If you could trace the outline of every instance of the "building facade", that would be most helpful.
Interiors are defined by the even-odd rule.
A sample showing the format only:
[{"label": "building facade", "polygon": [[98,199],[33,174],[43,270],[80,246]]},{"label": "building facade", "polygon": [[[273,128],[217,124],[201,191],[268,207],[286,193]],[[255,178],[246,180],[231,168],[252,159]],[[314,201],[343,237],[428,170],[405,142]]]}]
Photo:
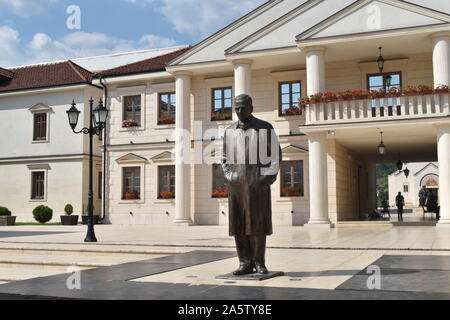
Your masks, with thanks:
[{"label": "building facade", "polygon": [[[275,225],[299,225],[328,228],[341,222],[362,219],[376,207],[376,163],[397,163],[399,152],[407,162],[436,162],[439,169],[439,187],[441,211],[440,227],[450,224],[450,200],[446,196],[450,191],[450,112],[448,86],[450,82],[450,4],[442,1],[419,0],[271,0],[193,47],[175,49],[126,64],[103,65],[93,77],[92,86],[106,86],[104,93],[111,114],[103,143],[105,152],[106,222],[117,224],[180,224],[220,225],[228,223],[228,202],[219,157],[224,130],[236,120],[232,112],[233,98],[240,94],[250,94],[254,100],[254,116],[272,123],[279,137],[283,155],[279,178],[272,188],[273,221]],[[180,161],[190,156],[192,162]]]},{"label": "building facade", "polygon": [[[91,73],[70,61],[62,62],[9,69],[12,77],[0,79],[0,125],[4,133],[0,139],[0,205],[9,208],[17,218],[17,222],[28,222],[33,221],[32,211],[36,206],[45,205],[53,209],[53,222],[59,222],[59,215],[64,215],[65,204],[72,204],[75,215],[87,214],[87,202],[88,160],[88,138],[84,135],[75,135],[69,126],[66,112],[73,100],[81,112],[79,128],[89,124],[88,109],[91,96],[97,102],[103,93],[102,88],[91,85]],[[101,164],[100,141],[96,138],[94,147],[95,179],[95,195],[94,210],[97,215],[101,214],[101,198],[99,178],[102,170]]]},{"label": "building facade", "polygon": [[390,174],[388,178],[389,198],[389,203],[391,207],[395,207],[395,199],[398,193],[401,192],[405,199],[406,206],[419,207],[419,192],[424,186],[432,192],[438,195],[439,185],[439,170],[438,163],[434,162],[430,163],[416,163],[408,164],[407,167],[410,173],[407,178],[402,171],[397,171]]},{"label": "building facade", "polygon": [[[448,92],[450,60],[449,4],[441,2],[384,0],[374,1],[333,0],[289,1],[274,0],[268,2],[180,55],[168,64],[165,72],[154,72],[110,81],[112,111],[109,148],[109,220],[113,223],[136,223],[227,224],[228,205],[218,163],[182,163],[179,151],[187,148],[193,156],[200,141],[205,147],[213,142],[220,142],[225,128],[233,123],[232,98],[245,92],[253,97],[256,117],[272,122],[280,138],[284,161],[279,179],[272,187],[273,220],[276,225],[303,225],[329,228],[340,221],[359,220],[376,207],[376,163],[395,162],[399,152],[409,161],[439,161],[441,193],[450,192],[449,148]],[[398,89],[427,84],[441,90],[426,92],[413,89],[411,94],[386,95]],[[384,87],[390,91],[383,95],[356,97],[355,90],[378,90]],[[441,197],[443,217],[439,225],[445,225],[450,220],[450,205],[445,197]],[[298,104],[298,98],[320,94],[320,100],[310,100],[304,111]],[[387,150],[381,158],[378,148],[382,132]],[[385,58],[382,72],[379,66],[380,47]],[[189,132],[189,138],[173,136],[174,132]],[[215,137],[207,135],[211,128],[216,130]],[[350,98],[343,99],[346,90],[351,90]]]}]

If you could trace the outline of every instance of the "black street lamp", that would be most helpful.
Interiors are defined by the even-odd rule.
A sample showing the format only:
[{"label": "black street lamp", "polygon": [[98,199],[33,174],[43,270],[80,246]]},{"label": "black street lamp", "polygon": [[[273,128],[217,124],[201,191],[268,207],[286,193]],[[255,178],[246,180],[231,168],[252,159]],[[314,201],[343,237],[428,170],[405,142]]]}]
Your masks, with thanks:
[{"label": "black street lamp", "polygon": [[389,75],[384,75],[383,72],[385,65],[385,60],[383,56],[382,55],[382,47],[379,47],[380,53],[380,55],[377,61],[378,69],[379,67],[380,74],[382,74],[383,82],[383,86],[385,91],[386,91],[391,87],[392,81],[392,76],[388,74]]},{"label": "black street lamp", "polygon": [[378,147],[378,149],[380,156],[384,156],[386,152],[386,147],[383,141],[383,132],[380,132],[381,138],[381,142]]},{"label": "black street lamp", "polygon": [[86,237],[84,241],[87,242],[97,242],[94,230],[93,215],[93,136],[95,135],[100,136],[102,133],[102,129],[105,128],[109,111],[103,104],[102,100],[101,98],[98,105],[93,111],[93,101],[92,96],[89,101],[90,107],[89,111],[90,119],[88,128],[84,128],[79,131],[75,131],[80,113],[76,106],[75,102],[72,103],[71,107],[67,112],[70,126],[75,134],[89,134],[89,179],[88,202],[88,219],[87,224],[88,228]]}]

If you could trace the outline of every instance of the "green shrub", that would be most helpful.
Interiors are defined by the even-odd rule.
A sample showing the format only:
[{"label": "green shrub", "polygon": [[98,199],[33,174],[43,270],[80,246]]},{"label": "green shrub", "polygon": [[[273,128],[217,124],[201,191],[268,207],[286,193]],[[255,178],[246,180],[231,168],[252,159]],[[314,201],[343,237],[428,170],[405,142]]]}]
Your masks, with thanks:
[{"label": "green shrub", "polygon": [[64,209],[65,213],[70,216],[73,212],[73,206],[71,204],[67,204]]},{"label": "green shrub", "polygon": [[0,216],[11,216],[11,212],[8,208],[4,207],[0,207]]},{"label": "green shrub", "polygon": [[43,224],[51,220],[52,219],[53,211],[52,209],[46,206],[41,205],[41,206],[36,207],[33,211],[33,215],[35,220],[40,223]]}]

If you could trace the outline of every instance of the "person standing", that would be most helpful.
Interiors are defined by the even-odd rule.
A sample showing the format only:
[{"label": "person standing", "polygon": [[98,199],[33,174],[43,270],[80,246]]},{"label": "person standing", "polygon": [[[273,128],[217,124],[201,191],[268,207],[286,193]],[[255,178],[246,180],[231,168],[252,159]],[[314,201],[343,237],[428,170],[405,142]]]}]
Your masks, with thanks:
[{"label": "person standing", "polygon": [[396,198],[396,204],[398,211],[398,219],[399,221],[403,221],[403,211],[405,204],[405,200],[401,193],[402,192],[399,192]]}]

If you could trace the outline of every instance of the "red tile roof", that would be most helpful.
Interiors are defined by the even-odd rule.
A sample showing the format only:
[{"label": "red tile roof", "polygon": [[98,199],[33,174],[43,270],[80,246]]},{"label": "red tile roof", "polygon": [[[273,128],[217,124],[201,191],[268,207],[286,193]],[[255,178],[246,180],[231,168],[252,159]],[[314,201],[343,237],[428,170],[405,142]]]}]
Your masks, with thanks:
[{"label": "red tile roof", "polygon": [[12,79],[14,75],[14,72],[11,71],[0,67],[0,80]]},{"label": "red tile roof", "polygon": [[133,74],[144,73],[149,72],[164,71],[168,62],[174,59],[189,49],[188,47],[163,55],[140,61],[111,69],[102,71],[96,74],[95,77],[109,77],[126,75]]},{"label": "red tile roof", "polygon": [[69,60],[69,61],[47,64],[28,66],[10,69],[11,70],[1,69],[0,74],[6,73],[4,70],[8,71],[13,74],[12,78],[0,80],[0,93],[4,92],[51,87],[53,87],[78,84],[91,83],[93,75],[92,73]]}]

